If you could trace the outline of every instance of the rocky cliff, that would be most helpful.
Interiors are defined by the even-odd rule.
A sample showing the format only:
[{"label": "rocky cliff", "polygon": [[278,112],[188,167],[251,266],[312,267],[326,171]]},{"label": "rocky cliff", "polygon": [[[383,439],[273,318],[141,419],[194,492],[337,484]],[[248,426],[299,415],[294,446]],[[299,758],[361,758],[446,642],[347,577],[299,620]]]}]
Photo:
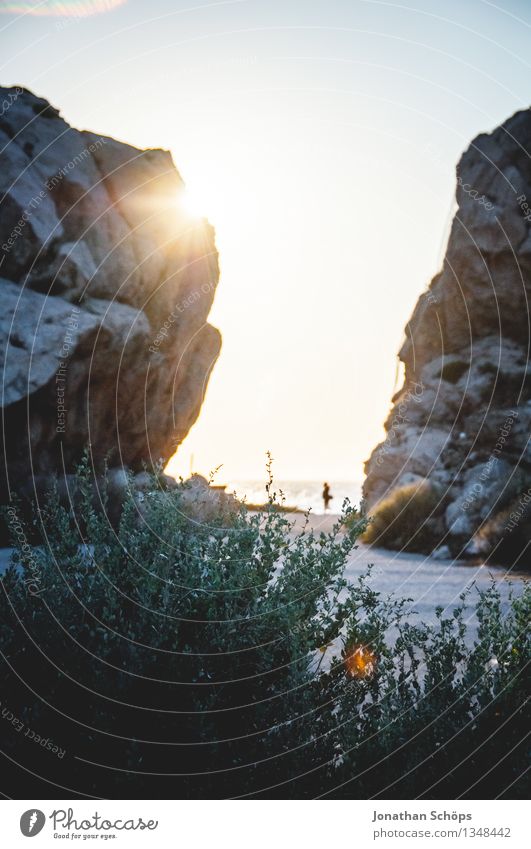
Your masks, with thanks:
[{"label": "rocky cliff", "polygon": [[140,150],[115,140],[71,128],[50,104],[22,88],[0,89],[0,265],[3,459],[2,492],[28,489],[54,472],[71,472],[89,442],[95,465],[126,466],[136,470],[172,455],[199,413],[209,375],[219,353],[221,336],[207,321],[219,275],[213,230],[206,221],[189,220],[181,209],[183,182],[166,150]]},{"label": "rocky cliff", "polygon": [[[421,519],[430,531],[428,549],[445,544],[454,554],[491,553],[512,535],[529,538],[527,508],[531,482],[531,453],[528,441],[531,429],[531,377],[529,373],[531,269],[531,110],[520,111],[490,134],[479,135],[462,156],[457,168],[457,206],[442,269],[419,299],[405,332],[405,340],[399,354],[405,368],[404,386],[392,399],[392,409],[385,424],[386,440],[376,447],[366,464],[365,497],[373,512],[409,484],[408,493],[432,491],[431,509]],[[517,533],[508,527],[515,512],[519,516]],[[415,497],[407,499],[412,510]]]}]

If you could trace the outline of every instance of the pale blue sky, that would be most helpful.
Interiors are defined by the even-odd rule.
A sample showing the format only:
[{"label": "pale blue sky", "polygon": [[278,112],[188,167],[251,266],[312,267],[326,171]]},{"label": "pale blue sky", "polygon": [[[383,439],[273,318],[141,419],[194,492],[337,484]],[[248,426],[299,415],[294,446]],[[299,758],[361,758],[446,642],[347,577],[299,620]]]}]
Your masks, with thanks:
[{"label": "pale blue sky", "polygon": [[360,478],[362,462],[380,436],[395,378],[396,355],[405,325],[416,299],[440,264],[453,201],[454,167],[461,152],[478,132],[490,130],[516,110],[530,105],[531,4],[527,0],[493,3],[478,0],[400,3],[359,0],[241,0],[209,4],[188,0],[132,0],[107,13],[81,18],[0,15],[1,82],[25,85],[60,108],[68,122],[141,145],[169,147],[194,199],[216,227],[223,274],[212,317],[225,338],[222,356],[214,372],[202,415],[182,450],[177,468],[187,471],[192,450],[200,472],[223,463],[225,479],[261,475],[264,451],[273,450],[280,478]]}]

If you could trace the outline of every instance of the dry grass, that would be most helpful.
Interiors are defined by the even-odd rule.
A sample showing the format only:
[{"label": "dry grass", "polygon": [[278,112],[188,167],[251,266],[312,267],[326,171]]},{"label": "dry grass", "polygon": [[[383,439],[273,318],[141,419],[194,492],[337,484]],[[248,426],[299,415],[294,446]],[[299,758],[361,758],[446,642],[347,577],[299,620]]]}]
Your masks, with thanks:
[{"label": "dry grass", "polygon": [[415,552],[424,552],[436,543],[431,520],[439,502],[439,495],[433,487],[427,484],[411,484],[398,487],[376,504],[369,514],[370,522],[362,538],[363,542],[387,548]]}]

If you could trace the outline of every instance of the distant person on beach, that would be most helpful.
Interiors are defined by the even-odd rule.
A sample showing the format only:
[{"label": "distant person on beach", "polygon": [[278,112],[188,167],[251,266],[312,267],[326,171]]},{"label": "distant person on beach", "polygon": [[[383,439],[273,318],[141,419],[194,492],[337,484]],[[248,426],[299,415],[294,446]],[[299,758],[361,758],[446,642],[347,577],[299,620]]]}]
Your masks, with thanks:
[{"label": "distant person on beach", "polygon": [[322,495],[324,503],[325,512],[327,511],[329,506],[329,502],[332,500],[333,496],[330,491],[330,487],[326,481],[323,486],[323,490]]}]

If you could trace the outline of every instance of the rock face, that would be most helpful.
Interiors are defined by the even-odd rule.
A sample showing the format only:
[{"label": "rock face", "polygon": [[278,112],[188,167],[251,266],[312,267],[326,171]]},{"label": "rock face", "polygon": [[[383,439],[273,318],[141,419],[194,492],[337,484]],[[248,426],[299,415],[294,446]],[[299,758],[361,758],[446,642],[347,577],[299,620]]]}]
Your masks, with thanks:
[{"label": "rock face", "polygon": [[89,442],[95,465],[126,466],[138,471],[172,455],[198,416],[208,379],[220,349],[220,333],[206,322],[219,276],[213,229],[205,220],[189,220],[182,210],[183,183],[167,150],[139,150],[115,140],[72,129],[47,102],[20,88],[0,89],[0,265],[3,453],[2,497],[31,485],[34,479],[72,471]]},{"label": "rock face", "polygon": [[[441,496],[431,519],[434,545],[449,545],[454,554],[479,553],[488,534],[484,532],[513,504],[518,503],[531,484],[531,377],[529,373],[531,278],[531,110],[517,113],[492,133],[478,136],[463,155],[457,167],[457,205],[442,270],[419,299],[406,330],[406,338],[398,355],[406,368],[404,386],[392,399],[393,406],[385,424],[386,440],[376,447],[366,464],[365,497],[370,508],[405,484],[429,482]],[[508,534],[504,524],[497,536]]]}]

